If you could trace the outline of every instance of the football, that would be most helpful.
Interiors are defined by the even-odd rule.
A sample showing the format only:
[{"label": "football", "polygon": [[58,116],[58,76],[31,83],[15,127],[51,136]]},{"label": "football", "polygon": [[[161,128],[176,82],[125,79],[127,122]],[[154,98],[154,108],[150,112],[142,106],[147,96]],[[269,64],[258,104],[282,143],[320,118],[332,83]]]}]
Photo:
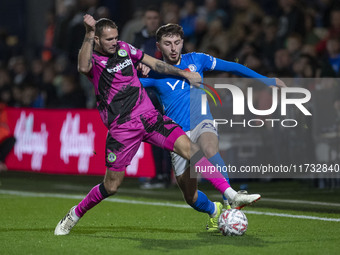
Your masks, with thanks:
[{"label": "football", "polygon": [[248,221],[246,216],[242,211],[235,209],[229,209],[231,210],[226,210],[222,212],[219,218],[218,225],[220,232],[225,236],[239,236],[243,235],[246,231],[248,226]]}]

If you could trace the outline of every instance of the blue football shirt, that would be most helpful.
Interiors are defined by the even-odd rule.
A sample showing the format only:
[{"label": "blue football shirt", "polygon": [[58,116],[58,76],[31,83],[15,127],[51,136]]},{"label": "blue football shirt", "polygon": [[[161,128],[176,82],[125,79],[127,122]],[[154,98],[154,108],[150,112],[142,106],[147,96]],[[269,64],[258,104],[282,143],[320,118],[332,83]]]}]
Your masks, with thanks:
[{"label": "blue football shirt", "polygon": [[[207,115],[201,115],[202,107],[202,94],[205,94],[204,90],[190,85],[181,77],[168,76],[159,74],[151,71],[148,78],[142,78],[140,80],[144,87],[152,87],[157,93],[162,103],[166,115],[182,126],[184,131],[192,130],[195,127],[202,121],[206,119],[213,119],[208,104],[206,109]],[[202,77],[204,71],[209,71],[214,70],[228,72],[244,77],[260,79],[259,80],[268,86],[275,86],[276,82],[275,78],[268,78],[238,63],[225,61],[202,53],[191,53],[181,55],[181,59],[180,64],[175,66],[183,70],[187,70],[193,72],[198,72]],[[200,88],[204,88],[202,84]]]},{"label": "blue football shirt", "polygon": [[[140,80],[145,88],[152,87],[157,93],[163,105],[165,115],[169,117],[182,127],[184,131],[190,130],[200,123],[202,120],[209,119],[213,119],[208,104],[207,107],[207,115],[201,115],[202,94],[206,94],[203,90],[190,85],[184,78],[159,74],[151,71],[148,78],[141,78]],[[187,54],[182,54],[180,64],[174,66],[186,71],[197,72],[202,76],[204,71],[213,70],[216,64],[216,60],[214,57],[201,53],[191,53]]]}]

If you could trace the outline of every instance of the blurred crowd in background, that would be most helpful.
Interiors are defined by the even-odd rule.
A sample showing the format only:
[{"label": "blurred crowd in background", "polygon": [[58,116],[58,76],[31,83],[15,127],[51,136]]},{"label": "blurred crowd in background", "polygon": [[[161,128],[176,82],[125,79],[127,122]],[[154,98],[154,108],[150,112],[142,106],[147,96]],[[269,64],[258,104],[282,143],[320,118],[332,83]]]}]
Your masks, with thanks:
[{"label": "blurred crowd in background", "polygon": [[[184,52],[199,51],[225,60],[238,62],[264,75],[272,77],[338,77],[340,73],[340,2],[335,0],[237,0],[221,1],[215,0],[189,1],[144,1],[142,7],[133,5],[134,1],[130,1],[129,10],[124,11],[130,15],[130,19],[115,18],[114,5],[104,5],[109,1],[91,0],[54,0],[46,13],[40,13],[40,21],[45,24],[43,32],[44,39],[39,45],[25,44],[26,40],[22,40],[19,35],[13,34],[10,27],[0,26],[0,100],[10,106],[46,108],[95,108],[93,88],[86,78],[77,74],[77,55],[82,43],[85,30],[82,18],[85,13],[91,14],[97,19],[105,17],[116,21],[119,26],[120,39],[140,47],[137,33],[143,33],[146,22],[157,28],[160,24],[177,23],[183,26],[185,35]],[[145,11],[149,8],[146,4],[152,5],[159,10],[159,16],[148,21],[145,16]],[[161,58],[158,52],[154,52],[154,56]],[[151,35],[156,31],[145,31]],[[316,88],[311,86],[307,88],[312,90]],[[30,50],[33,54],[26,54]],[[154,44],[148,47],[155,48]]]}]

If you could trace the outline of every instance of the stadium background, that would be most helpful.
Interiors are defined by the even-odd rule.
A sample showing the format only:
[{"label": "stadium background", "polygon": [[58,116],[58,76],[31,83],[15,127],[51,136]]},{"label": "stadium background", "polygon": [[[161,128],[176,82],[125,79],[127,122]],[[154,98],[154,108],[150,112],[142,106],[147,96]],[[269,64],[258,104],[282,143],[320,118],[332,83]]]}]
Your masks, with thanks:
[{"label": "stadium background", "polygon": [[[95,108],[95,100],[92,86],[84,76],[78,74],[76,68],[77,55],[83,39],[84,31],[82,21],[84,13],[93,14],[96,18],[108,17],[116,21],[120,29],[120,39],[133,44],[135,33],[143,28],[143,10],[152,5],[160,9],[163,23],[174,22],[182,25],[186,34],[184,52],[198,51],[207,53],[226,60],[239,62],[264,75],[283,78],[338,78],[340,71],[340,8],[337,1],[324,0],[306,1],[289,0],[271,1],[264,0],[260,1],[245,0],[239,1],[142,1],[112,1],[88,0],[32,1],[15,0],[8,2],[1,1],[0,16],[0,83],[1,101],[9,106],[19,109],[28,116],[27,109],[64,109]],[[258,130],[235,128],[227,131],[236,137],[226,153],[231,164],[253,164],[257,162],[280,163],[336,163],[339,159],[338,135],[340,110],[340,90],[337,82],[329,83],[306,82],[302,86],[312,92],[315,100],[307,106],[313,113],[313,118],[307,118],[303,120],[308,129],[276,130],[265,131],[277,134],[265,137]],[[271,99],[260,89],[255,97],[262,98],[256,102],[258,109],[267,109]],[[91,159],[103,159],[103,150],[98,146],[87,152]],[[10,170],[18,170],[18,165],[21,161],[11,152],[9,166]],[[153,175],[154,165],[151,159],[149,165],[143,164],[147,176]],[[81,118],[77,133],[80,136],[89,124]],[[39,130],[42,122],[34,121],[32,132]],[[10,119],[13,134],[18,118]],[[233,77],[226,74],[212,73],[212,77]],[[332,180],[332,188],[339,185],[337,181]],[[324,186],[323,181],[318,180],[316,186]],[[150,154],[150,148],[146,147],[146,156]],[[226,95],[223,100],[228,104],[229,99]],[[59,151],[47,150],[54,155]],[[251,135],[253,139],[241,139]],[[11,164],[15,159],[18,164]]]},{"label": "stadium background", "polygon": [[[18,135],[31,142],[40,154],[46,132],[45,127],[59,130],[48,135],[57,145],[40,166],[33,160],[32,149],[12,151],[6,162],[10,170],[0,172],[0,254],[77,254],[80,250],[84,253],[123,254],[205,254],[226,252],[234,254],[337,254],[339,249],[339,179],[275,179],[231,180],[235,189],[246,188],[252,193],[261,193],[262,200],[245,210],[249,223],[247,234],[240,238],[226,238],[216,234],[211,235],[204,230],[205,216],[187,208],[177,187],[173,184],[166,189],[144,190],[140,188],[140,178],[126,178],[118,195],[98,205],[79,223],[70,236],[57,238],[52,234],[57,221],[96,184],[103,180],[100,172],[86,177],[83,163],[89,159],[89,169],[105,172],[102,144],[93,151],[87,142],[92,140],[92,131],[98,132],[94,143],[101,142],[102,125],[94,108],[95,99],[91,84],[76,72],[76,57],[83,39],[82,17],[84,13],[110,17],[119,25],[120,39],[132,42],[134,33],[143,27],[143,9],[152,4],[160,8],[163,22],[178,22],[184,26],[186,37],[185,50],[205,52],[229,61],[237,61],[265,75],[283,78],[323,78],[333,82],[326,83],[308,83],[304,86],[311,91],[315,100],[307,108],[313,111],[313,118],[303,120],[309,128],[280,133],[278,147],[273,140],[251,130],[233,129],[234,145],[225,152],[234,164],[251,164],[255,161],[276,163],[283,161],[291,163],[308,162],[339,163],[338,129],[340,112],[339,68],[340,64],[340,8],[337,0],[241,0],[217,1],[211,0],[191,1],[83,0],[13,0],[0,2],[0,101],[8,106],[8,119],[13,135],[19,119]],[[202,181],[199,187],[213,200],[221,200],[220,196],[209,184]],[[140,176],[152,176],[154,169],[151,158],[141,165],[150,164]],[[269,101],[264,100],[262,105],[256,105],[266,110]],[[213,77],[231,77],[214,72]],[[72,148],[66,151],[60,156],[61,148]],[[82,151],[72,150],[81,144]],[[63,147],[60,140],[69,141]],[[69,128],[71,133],[61,133]]]}]

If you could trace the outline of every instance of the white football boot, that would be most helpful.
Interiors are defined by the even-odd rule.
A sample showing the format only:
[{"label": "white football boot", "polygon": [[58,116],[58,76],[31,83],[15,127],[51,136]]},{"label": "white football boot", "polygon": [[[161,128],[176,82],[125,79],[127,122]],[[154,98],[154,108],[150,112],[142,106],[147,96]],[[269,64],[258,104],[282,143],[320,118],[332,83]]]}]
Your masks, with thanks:
[{"label": "white football boot", "polygon": [[230,200],[230,204],[232,209],[237,209],[239,210],[248,205],[250,205],[254,203],[260,199],[261,197],[261,195],[257,194],[247,194],[247,192],[243,191],[239,191],[235,196],[233,200]]},{"label": "white football boot", "polygon": [[76,225],[79,220],[79,218],[74,217],[72,213],[76,206],[73,206],[65,216],[57,225],[54,232],[55,235],[65,235],[69,234],[70,230]]}]

